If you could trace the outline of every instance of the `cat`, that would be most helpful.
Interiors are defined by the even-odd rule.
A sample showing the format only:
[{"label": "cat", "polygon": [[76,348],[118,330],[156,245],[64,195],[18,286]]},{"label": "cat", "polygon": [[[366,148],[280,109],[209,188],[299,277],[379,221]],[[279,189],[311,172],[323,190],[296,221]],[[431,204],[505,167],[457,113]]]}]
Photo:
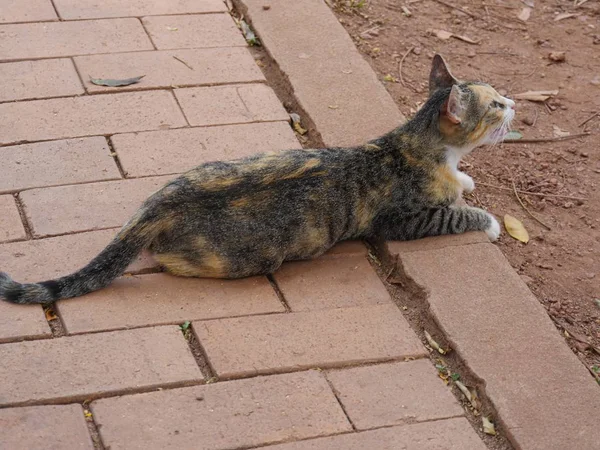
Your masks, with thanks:
[{"label": "cat", "polygon": [[207,162],[173,180],[149,197],[108,246],[86,266],[73,274],[40,283],[23,284],[13,281],[6,273],[0,272],[0,298],[13,303],[47,303],[88,293],[105,287],[122,274],[143,249],[149,249],[162,267],[172,274],[187,277],[237,278],[273,273],[284,261],[309,259],[321,255],[339,241],[375,237],[390,240],[405,240],[477,230],[485,231],[492,241],[500,235],[500,226],[493,216],[481,209],[453,204],[463,193],[474,190],[474,181],[456,168],[460,159],[480,145],[496,143],[504,137],[515,114],[513,101],[500,95],[490,85],[480,82],[465,82],[454,78],[441,55],[435,55],[431,67],[428,100],[411,120],[379,138],[357,147],[292,150],[274,154],[264,154],[226,162]]}]

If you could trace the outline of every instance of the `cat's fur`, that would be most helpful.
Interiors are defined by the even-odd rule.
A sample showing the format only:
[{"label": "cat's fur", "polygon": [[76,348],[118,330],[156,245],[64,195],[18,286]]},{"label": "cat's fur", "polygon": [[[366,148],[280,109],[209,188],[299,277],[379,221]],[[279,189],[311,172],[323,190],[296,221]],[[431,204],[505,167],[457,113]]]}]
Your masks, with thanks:
[{"label": "cat's fur", "polygon": [[462,82],[454,79],[440,55],[435,55],[430,76],[430,97],[413,119],[382,137],[358,147],[287,151],[276,154],[259,155],[229,162],[212,162],[200,165],[172,181],[147,199],[135,215],[119,232],[111,243],[84,268],[68,276],[35,284],[21,284],[0,272],[0,297],[15,303],[44,303],[85,294],[105,287],[122,274],[143,249],[150,249],[163,267],[175,275],[201,277],[236,278],[274,272],[284,261],[314,258],[323,253],[339,241],[376,236],[397,241],[483,229],[493,241],[499,236],[500,228],[494,217],[480,209],[452,205],[464,191],[470,192],[474,189],[473,179],[457,170],[459,159],[477,146],[502,139],[514,114],[514,102],[501,96],[489,85],[478,82]]}]

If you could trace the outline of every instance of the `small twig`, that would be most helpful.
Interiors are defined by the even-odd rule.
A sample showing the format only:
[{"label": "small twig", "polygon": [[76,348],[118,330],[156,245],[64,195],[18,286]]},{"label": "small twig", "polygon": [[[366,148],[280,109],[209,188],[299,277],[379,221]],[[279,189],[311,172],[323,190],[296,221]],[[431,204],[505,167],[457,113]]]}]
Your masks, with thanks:
[{"label": "small twig", "polygon": [[576,134],[572,135],[564,136],[549,138],[545,138],[517,139],[513,139],[505,140],[501,142],[502,144],[507,143],[536,143],[551,142],[555,142],[569,140],[588,136],[592,133],[587,132],[585,133]]},{"label": "small twig", "polygon": [[579,127],[583,127],[586,124],[593,119],[598,116],[600,116],[600,112],[596,112],[593,114],[577,126]]},{"label": "small twig", "polygon": [[415,47],[413,46],[409,48],[409,50],[405,52],[398,64],[398,72],[400,81],[402,85],[402,86],[406,86],[402,75],[402,65],[405,59],[408,55]]},{"label": "small twig", "polygon": [[378,25],[375,26],[361,32],[360,34],[361,36],[368,33],[372,31],[376,31],[381,27]]},{"label": "small twig", "polygon": [[[574,200],[587,201],[587,198],[566,195],[554,194],[549,194],[533,192],[521,190],[517,190],[519,193],[527,195],[543,197],[548,197],[559,198],[570,199]],[[495,189],[512,192],[512,189],[494,185],[488,184],[482,182],[478,182],[477,185],[484,186]]]},{"label": "small twig", "polygon": [[192,67],[187,63],[183,60],[174,55],[173,54],[173,58],[178,61],[185,65],[187,67],[191,70],[194,70],[194,68]]},{"label": "small twig", "polygon": [[456,6],[446,2],[442,0],[433,0],[445,6],[459,11],[471,17],[477,19],[482,18],[478,15],[470,12],[461,7]]},{"label": "small twig", "polygon": [[535,111],[535,116],[532,123],[532,127],[535,127],[536,124],[539,116],[539,110],[537,109],[533,110]]},{"label": "small twig", "polygon": [[552,112],[552,111],[547,103],[544,101],[543,103],[549,115],[550,114],[551,116]]},{"label": "small twig", "polygon": [[573,6],[578,7],[580,7],[581,6],[589,0],[582,0],[578,2],[576,1],[575,0],[575,5]]},{"label": "small twig", "polygon": [[518,192],[515,185],[514,179],[511,179],[512,186],[513,190],[513,192],[518,201],[524,210],[534,219],[539,223],[549,230],[551,230],[551,228],[534,215],[525,205],[519,196]]}]

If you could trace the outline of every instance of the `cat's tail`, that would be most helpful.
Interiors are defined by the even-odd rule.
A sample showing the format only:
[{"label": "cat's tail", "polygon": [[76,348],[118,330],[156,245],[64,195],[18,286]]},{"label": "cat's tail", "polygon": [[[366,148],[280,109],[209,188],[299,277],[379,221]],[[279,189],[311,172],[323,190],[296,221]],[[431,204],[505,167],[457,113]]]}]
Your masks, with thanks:
[{"label": "cat's tail", "polygon": [[24,304],[39,303],[49,303],[62,299],[80,296],[100,289],[110,284],[114,279],[123,274],[128,266],[150,243],[163,229],[164,222],[159,219],[157,213],[143,207],[134,216],[119,232],[110,244],[86,266],[74,273],[57,279],[36,283],[23,284],[12,280],[6,273],[0,271],[0,298],[12,303]]}]

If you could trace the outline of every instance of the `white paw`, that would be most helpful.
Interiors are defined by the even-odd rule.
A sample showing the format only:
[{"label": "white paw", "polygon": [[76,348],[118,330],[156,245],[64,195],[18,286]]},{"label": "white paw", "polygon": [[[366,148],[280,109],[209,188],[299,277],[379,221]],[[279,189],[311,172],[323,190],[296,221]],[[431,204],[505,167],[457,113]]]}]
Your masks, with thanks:
[{"label": "white paw", "polygon": [[470,193],[474,191],[475,187],[475,184],[472,178],[468,175],[462,172],[457,172],[457,177],[463,188],[466,193]]},{"label": "white paw", "polygon": [[493,241],[497,240],[500,235],[500,226],[498,222],[495,217],[488,213],[486,213],[490,219],[491,220],[491,224],[490,225],[485,231],[488,237],[491,241]]}]

